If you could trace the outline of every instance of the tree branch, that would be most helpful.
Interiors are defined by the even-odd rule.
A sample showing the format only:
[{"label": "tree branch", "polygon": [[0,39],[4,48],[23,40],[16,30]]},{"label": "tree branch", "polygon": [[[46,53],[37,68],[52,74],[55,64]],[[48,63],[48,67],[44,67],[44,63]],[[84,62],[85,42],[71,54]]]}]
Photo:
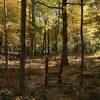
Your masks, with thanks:
[{"label": "tree branch", "polygon": [[[42,2],[36,1],[35,3],[39,4],[51,9],[62,9],[62,7],[58,7],[50,6]],[[80,7],[81,3],[68,3],[67,1],[66,5],[79,5]],[[84,4],[82,5],[91,5],[88,3]],[[98,4],[100,3],[96,3],[94,4]]]},{"label": "tree branch", "polygon": [[42,5],[48,8],[55,9],[63,9],[60,7],[56,7],[47,5],[47,4],[37,1],[35,3]]}]

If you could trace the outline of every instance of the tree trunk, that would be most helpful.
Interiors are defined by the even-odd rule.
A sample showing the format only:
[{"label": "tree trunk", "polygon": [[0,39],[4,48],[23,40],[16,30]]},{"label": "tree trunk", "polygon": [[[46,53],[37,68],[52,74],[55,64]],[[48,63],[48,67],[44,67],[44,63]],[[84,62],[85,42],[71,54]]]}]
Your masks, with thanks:
[{"label": "tree trunk", "polygon": [[55,58],[56,60],[57,50],[57,39],[58,35],[57,30],[55,27],[54,39],[54,50]]},{"label": "tree trunk", "polygon": [[50,54],[50,40],[49,35],[50,37],[49,31],[49,29],[47,35],[48,47],[48,54]]},{"label": "tree trunk", "polygon": [[81,50],[81,70],[80,68],[81,72],[81,82],[80,83],[82,86],[83,82],[83,73],[84,61],[84,43],[83,30],[83,0],[81,0],[81,23],[80,30],[81,42],[81,47],[82,45]]},{"label": "tree trunk", "polygon": [[25,56],[26,52],[26,47],[25,40],[26,26],[26,0],[21,0],[21,33],[20,37],[21,43],[21,50],[20,54],[21,52],[20,57],[20,86],[21,94],[23,94],[25,87],[25,62],[26,54]]},{"label": "tree trunk", "polygon": [[36,53],[36,38],[34,30],[35,28],[35,16],[34,11],[35,13],[35,6],[34,8],[35,4],[35,0],[30,1],[32,2],[32,23],[33,33],[31,35],[31,54],[33,57]]},{"label": "tree trunk", "polygon": [[8,69],[8,40],[7,27],[7,2],[8,1],[4,0],[4,26],[5,36],[4,49],[5,54],[6,66],[6,72]]},{"label": "tree trunk", "polygon": [[45,29],[43,40],[43,56],[46,52],[46,31]]},{"label": "tree trunk", "polygon": [[67,33],[67,15],[66,4],[67,0],[63,0],[62,5],[62,11],[63,25],[63,34],[62,32],[63,42],[62,55],[61,61],[61,65],[64,66],[69,64],[68,59],[68,49],[67,44],[68,40]]},{"label": "tree trunk", "polygon": [[[28,51],[27,55],[28,53],[29,59],[31,57],[32,59],[32,53],[31,44],[30,44],[33,38],[31,36],[32,32],[31,31],[31,5],[29,3],[29,29],[28,27],[29,31],[29,36],[31,37],[26,37],[29,39],[27,47],[28,49],[27,53]],[[31,38],[32,38],[32,39],[31,40]]]},{"label": "tree trunk", "polygon": [[34,56],[35,56],[37,52],[36,49],[37,49],[36,46],[36,41],[37,43],[36,38],[36,34],[34,32],[33,37],[34,44],[33,42],[34,46],[33,44],[34,52]]},{"label": "tree trunk", "polygon": [[68,51],[67,44],[68,40],[67,33],[67,15],[66,4],[67,0],[63,0],[62,5],[62,11],[63,25],[63,31],[62,35],[63,41],[63,46],[61,59],[61,63],[60,68],[59,75],[58,79],[59,77],[58,83],[62,83],[62,78],[63,68],[65,65],[69,65],[68,58]]},{"label": "tree trunk", "polygon": [[[46,53],[47,49],[47,40],[46,42],[47,38],[47,32],[45,28],[44,33],[43,40],[43,44],[42,55],[44,55]],[[45,20],[45,26],[47,22]],[[49,44],[49,41],[48,42]],[[49,49],[49,46],[48,47]]]},{"label": "tree trunk", "polygon": [[59,14],[58,19],[55,25],[56,25],[55,30],[54,36],[55,34],[54,39],[54,46],[55,56],[55,60],[58,52],[58,41],[59,29],[59,21],[60,11],[59,9]]}]

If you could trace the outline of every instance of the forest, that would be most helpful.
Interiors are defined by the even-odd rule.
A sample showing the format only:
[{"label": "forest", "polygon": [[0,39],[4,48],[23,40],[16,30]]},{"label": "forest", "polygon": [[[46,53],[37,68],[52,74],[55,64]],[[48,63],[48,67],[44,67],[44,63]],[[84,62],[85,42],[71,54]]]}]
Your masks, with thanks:
[{"label": "forest", "polygon": [[100,100],[100,0],[0,0],[0,100]]}]

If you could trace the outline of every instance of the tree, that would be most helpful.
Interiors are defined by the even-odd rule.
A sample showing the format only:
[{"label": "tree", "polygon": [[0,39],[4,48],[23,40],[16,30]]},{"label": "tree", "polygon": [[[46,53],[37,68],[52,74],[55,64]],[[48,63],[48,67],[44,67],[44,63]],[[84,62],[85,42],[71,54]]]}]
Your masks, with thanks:
[{"label": "tree", "polygon": [[31,35],[31,52],[32,56],[36,54],[36,35],[34,31],[35,29],[35,0],[31,0],[32,6],[32,27],[33,31]]},{"label": "tree", "polygon": [[[12,47],[13,48],[15,52],[17,50],[14,48],[18,47],[19,43],[19,26],[20,12],[20,8],[18,0],[12,1],[14,0],[7,0],[3,1],[5,0],[0,0],[0,15],[1,13],[0,20],[0,38],[2,38],[2,51],[4,48],[5,53],[6,54],[2,53],[2,57],[3,55],[4,54],[6,62],[6,69],[9,69],[7,68],[8,64],[8,61],[6,61],[10,58],[7,57],[9,52],[8,53],[8,49],[10,52]],[[4,3],[5,1],[5,5],[4,7]]]},{"label": "tree", "polygon": [[84,61],[84,43],[83,30],[83,0],[81,0],[81,23],[80,30],[81,42],[81,47],[82,45],[81,50],[81,81],[80,83],[82,86],[83,82],[83,73]]},{"label": "tree", "polygon": [[62,33],[63,31],[62,35],[63,41],[62,45],[63,43],[62,52],[61,62],[59,74],[59,79],[58,83],[62,83],[62,81],[61,76],[63,71],[63,67],[66,65],[69,65],[68,58],[68,50],[67,46],[68,48],[67,44],[68,40],[67,35],[67,17],[66,4],[67,0],[63,0],[62,3],[62,14],[63,24],[63,28]]},{"label": "tree", "polygon": [[4,46],[5,44],[4,50],[5,54],[6,66],[6,70],[8,70],[8,40],[7,27],[7,2],[8,1],[4,0],[4,25],[5,35],[5,39]]},{"label": "tree", "polygon": [[67,65],[69,64],[68,59],[68,50],[67,46],[68,48],[67,43],[68,40],[67,35],[67,15],[66,4],[67,0],[63,0],[62,3],[62,12],[63,26],[62,35],[63,41],[62,45],[63,45],[62,49],[62,53],[61,64],[62,66]]},{"label": "tree", "polygon": [[25,62],[26,54],[25,56],[26,52],[26,47],[25,40],[26,26],[26,0],[21,0],[21,33],[20,37],[21,45],[20,60],[20,87],[22,95],[23,95],[23,94],[25,87]]}]

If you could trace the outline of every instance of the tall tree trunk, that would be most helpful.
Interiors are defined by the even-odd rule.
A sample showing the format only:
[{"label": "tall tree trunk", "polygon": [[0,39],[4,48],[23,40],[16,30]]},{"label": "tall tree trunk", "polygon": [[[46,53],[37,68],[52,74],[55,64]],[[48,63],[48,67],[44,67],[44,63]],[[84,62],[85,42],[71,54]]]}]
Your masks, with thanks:
[{"label": "tall tree trunk", "polygon": [[81,0],[81,23],[80,30],[81,42],[81,47],[82,45],[81,50],[81,81],[80,83],[82,86],[83,82],[83,73],[84,61],[84,43],[83,30],[83,0]]},{"label": "tall tree trunk", "polygon": [[33,36],[34,42],[34,47],[33,45],[34,49],[34,56],[35,56],[37,52],[36,43],[37,42],[36,39],[36,34],[35,32]]},{"label": "tall tree trunk", "polygon": [[63,25],[63,31],[62,35],[63,39],[63,47],[62,52],[61,65],[64,66],[69,64],[68,59],[68,49],[67,44],[68,40],[67,33],[67,15],[66,4],[67,0],[63,0],[62,5],[62,11]]},{"label": "tall tree trunk", "polygon": [[23,96],[23,94],[25,87],[25,62],[26,54],[25,56],[26,52],[26,47],[25,38],[26,34],[25,36],[26,30],[26,0],[21,0],[21,33],[20,37],[21,43],[21,50],[20,54],[21,52],[20,57],[20,89]]},{"label": "tall tree trunk", "polygon": [[[55,60],[58,52],[58,41],[59,29],[60,25],[59,27],[60,23],[60,10],[59,8],[58,18],[56,23],[55,24],[57,28],[55,28],[55,39],[54,42],[55,40],[54,46],[55,44],[54,48],[55,46]],[[59,0],[58,1],[58,5],[60,8],[60,4]]]},{"label": "tall tree trunk", "polygon": [[50,38],[49,35],[50,37],[49,31],[49,29],[47,35],[48,47],[48,54],[50,54]]},{"label": "tall tree trunk", "polygon": [[[59,21],[60,11],[59,9],[59,14],[57,22],[55,23],[56,27],[55,26],[55,31],[54,36],[55,34],[54,39],[54,43],[55,51],[54,49],[55,53],[55,60],[58,52],[58,41],[59,29]],[[60,5],[59,4],[59,6],[60,6]]]},{"label": "tall tree trunk", "polygon": [[[46,28],[44,31],[43,42],[42,55],[44,55],[46,53],[47,49],[46,45],[47,47],[46,43],[47,44],[46,38],[47,40],[46,36],[47,38],[47,33]],[[47,22],[45,20],[45,26]],[[49,41],[48,40],[48,42],[49,42]]]},{"label": "tall tree trunk", "polygon": [[8,1],[4,0],[4,26],[5,36],[4,49],[5,54],[6,66],[6,72],[8,69],[8,40],[7,27],[7,2]]},{"label": "tall tree trunk", "polygon": [[67,33],[67,15],[66,4],[67,0],[63,0],[62,3],[62,11],[63,25],[63,31],[62,35],[63,41],[63,47],[62,51],[61,62],[59,74],[59,78],[58,83],[62,83],[62,78],[63,68],[65,65],[69,65],[68,58],[68,51],[67,44],[68,40]]},{"label": "tall tree trunk", "polygon": [[44,36],[44,54],[45,54],[47,50],[46,46],[48,45],[46,45],[47,43],[46,39],[47,35],[46,31],[45,29]]},{"label": "tall tree trunk", "polygon": [[31,0],[32,4],[32,23],[33,33],[31,35],[31,52],[33,57],[36,53],[36,35],[34,31],[35,27],[35,12],[34,14],[35,10],[35,0]]},{"label": "tall tree trunk", "polygon": [[57,46],[57,42],[58,34],[58,30],[59,29],[55,28],[54,39],[54,50],[55,58],[56,60],[57,51],[58,47]]},{"label": "tall tree trunk", "polygon": [[[28,54],[29,58],[32,57],[32,53],[31,44],[30,44],[32,40],[31,39],[32,38],[31,35],[32,34],[31,29],[31,5],[29,3],[29,29],[28,27],[29,31],[29,36],[31,36],[27,38],[31,38],[30,39],[28,42],[29,42],[27,47],[28,49],[28,51],[27,51],[29,55]],[[30,40],[31,40],[31,41],[30,42]]]}]

